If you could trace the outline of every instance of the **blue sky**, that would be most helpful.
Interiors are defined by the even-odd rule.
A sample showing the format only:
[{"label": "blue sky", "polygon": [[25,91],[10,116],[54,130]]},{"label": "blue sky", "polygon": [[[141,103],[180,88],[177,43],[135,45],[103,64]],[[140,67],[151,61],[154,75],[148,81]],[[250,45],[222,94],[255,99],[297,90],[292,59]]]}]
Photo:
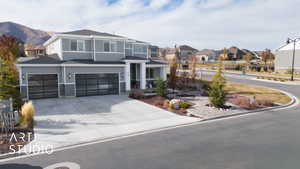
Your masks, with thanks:
[{"label": "blue sky", "polygon": [[162,47],[173,47],[174,45],[187,44],[199,49],[209,48],[218,49],[233,46],[255,50],[262,50],[266,48],[275,49],[283,44],[287,37],[299,37],[300,25],[300,16],[298,13],[300,4],[300,0],[60,0],[56,1],[52,0],[1,0],[0,21],[11,21],[26,25],[38,29],[61,32],[79,29],[92,29],[99,31],[118,34],[140,40],[147,41]]}]

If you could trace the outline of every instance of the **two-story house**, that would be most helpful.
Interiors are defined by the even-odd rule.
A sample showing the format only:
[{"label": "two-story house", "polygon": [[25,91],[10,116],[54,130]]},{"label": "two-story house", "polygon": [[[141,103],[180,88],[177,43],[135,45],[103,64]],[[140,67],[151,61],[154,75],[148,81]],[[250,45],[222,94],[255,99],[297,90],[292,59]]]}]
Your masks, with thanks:
[{"label": "two-story house", "polygon": [[19,70],[20,88],[23,98],[31,99],[61,97],[73,97],[97,95],[115,94],[119,94],[123,92],[129,91],[134,88],[144,89],[153,86],[153,82],[158,78],[166,79],[166,63],[152,60],[148,52],[150,44],[145,42],[135,40],[113,34],[98,32],[90,30],[78,30],[76,31],[55,34],[43,44],[46,47],[47,55],[20,62],[18,62],[17,66]]}]

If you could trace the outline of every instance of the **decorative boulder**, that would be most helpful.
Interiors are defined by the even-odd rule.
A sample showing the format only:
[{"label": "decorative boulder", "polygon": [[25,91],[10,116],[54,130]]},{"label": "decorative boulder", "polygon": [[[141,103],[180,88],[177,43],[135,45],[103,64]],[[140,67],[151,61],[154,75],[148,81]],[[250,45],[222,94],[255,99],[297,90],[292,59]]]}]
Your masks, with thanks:
[{"label": "decorative boulder", "polygon": [[180,104],[181,100],[179,99],[172,99],[169,103],[170,107],[174,109],[179,109],[180,108]]}]

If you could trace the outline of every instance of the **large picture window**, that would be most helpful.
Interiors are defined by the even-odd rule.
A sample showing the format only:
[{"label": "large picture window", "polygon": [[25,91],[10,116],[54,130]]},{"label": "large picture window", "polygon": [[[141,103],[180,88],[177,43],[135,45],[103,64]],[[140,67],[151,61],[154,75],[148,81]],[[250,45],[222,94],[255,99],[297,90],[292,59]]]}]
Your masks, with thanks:
[{"label": "large picture window", "polygon": [[84,51],[84,40],[77,40],[77,50],[80,51]]},{"label": "large picture window", "polygon": [[70,47],[71,51],[84,51],[85,49],[85,41],[83,40],[70,40]]},{"label": "large picture window", "polygon": [[70,44],[71,42],[71,51],[77,51],[77,40],[71,40]]},{"label": "large picture window", "polygon": [[118,41],[104,41],[103,44],[103,51],[106,52],[122,52],[122,48],[118,47]]},{"label": "large picture window", "polygon": [[108,41],[104,41],[104,52],[110,52],[110,42]]},{"label": "large picture window", "polygon": [[113,41],[112,40],[110,46],[111,44],[111,51],[109,52],[117,52],[117,42]]}]

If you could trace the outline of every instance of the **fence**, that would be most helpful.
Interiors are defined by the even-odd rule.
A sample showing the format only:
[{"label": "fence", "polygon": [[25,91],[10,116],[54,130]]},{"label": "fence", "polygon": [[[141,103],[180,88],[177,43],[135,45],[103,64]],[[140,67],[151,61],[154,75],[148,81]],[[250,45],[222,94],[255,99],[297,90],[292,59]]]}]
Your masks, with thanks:
[{"label": "fence", "polygon": [[19,115],[20,114],[16,111],[13,111],[12,99],[8,100],[0,100],[0,123],[1,133],[7,134],[6,135],[14,130],[14,127],[18,121]]}]

